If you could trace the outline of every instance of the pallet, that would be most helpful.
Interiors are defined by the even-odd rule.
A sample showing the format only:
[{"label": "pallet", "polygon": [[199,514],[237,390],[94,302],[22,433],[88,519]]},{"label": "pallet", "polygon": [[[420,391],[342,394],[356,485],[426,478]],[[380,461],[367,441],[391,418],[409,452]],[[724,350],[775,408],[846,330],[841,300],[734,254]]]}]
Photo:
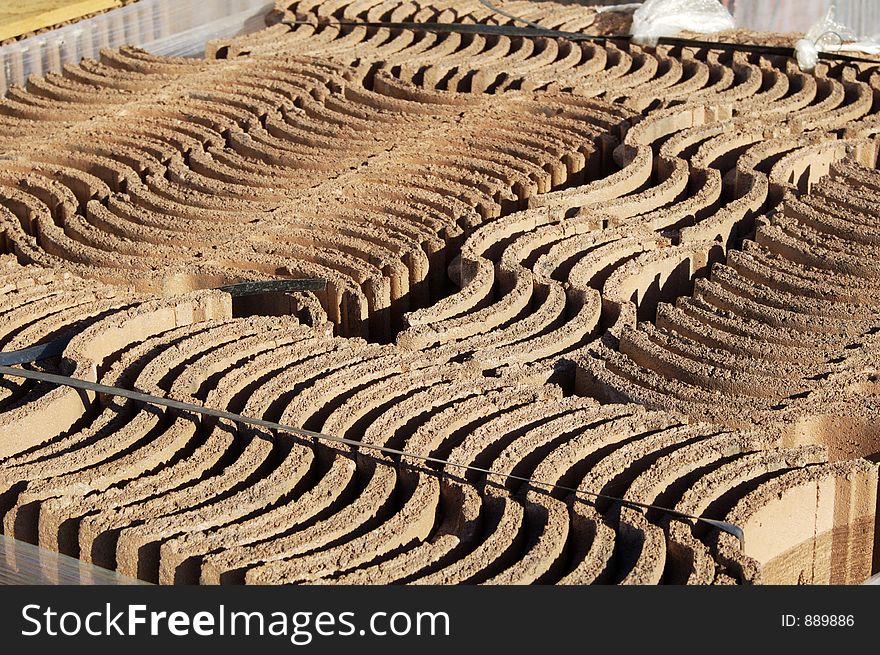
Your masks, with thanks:
[{"label": "pallet", "polygon": [[121,0],[0,0],[0,40],[14,38],[41,29],[77,19],[90,14],[121,6]]}]

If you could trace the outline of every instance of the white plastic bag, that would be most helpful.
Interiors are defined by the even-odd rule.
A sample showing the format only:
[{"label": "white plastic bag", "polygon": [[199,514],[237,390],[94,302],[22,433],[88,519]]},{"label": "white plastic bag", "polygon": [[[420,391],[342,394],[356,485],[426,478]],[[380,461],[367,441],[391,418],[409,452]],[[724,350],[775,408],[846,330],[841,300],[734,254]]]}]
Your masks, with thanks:
[{"label": "white plastic bag", "polygon": [[876,37],[859,39],[850,29],[834,20],[834,6],[832,5],[824,17],[811,27],[804,37],[795,44],[796,59],[801,69],[806,72],[813,72],[818,62],[820,52],[854,52],[875,55],[880,54],[880,42]]},{"label": "white plastic bag", "polygon": [[734,28],[735,24],[733,18],[726,8],[720,4],[719,0],[647,0],[634,12],[631,33],[633,42],[655,47],[660,37],[674,36],[683,30],[705,34],[710,34]]},{"label": "white plastic bag", "polygon": [[803,39],[798,40],[795,45],[795,51],[798,64],[803,71],[812,72],[818,63],[820,51],[831,51],[841,46],[845,40],[853,41],[855,37],[848,28],[834,20],[834,6],[832,6],[821,20],[815,23],[805,35]]}]

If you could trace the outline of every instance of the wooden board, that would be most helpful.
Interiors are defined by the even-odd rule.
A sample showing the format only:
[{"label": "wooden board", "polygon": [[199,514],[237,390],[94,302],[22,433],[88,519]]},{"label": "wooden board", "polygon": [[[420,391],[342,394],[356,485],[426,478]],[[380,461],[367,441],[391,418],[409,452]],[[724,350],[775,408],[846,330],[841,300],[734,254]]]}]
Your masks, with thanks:
[{"label": "wooden board", "polygon": [[44,28],[49,27],[93,13],[120,6],[122,0],[0,0],[0,40],[12,38]]}]

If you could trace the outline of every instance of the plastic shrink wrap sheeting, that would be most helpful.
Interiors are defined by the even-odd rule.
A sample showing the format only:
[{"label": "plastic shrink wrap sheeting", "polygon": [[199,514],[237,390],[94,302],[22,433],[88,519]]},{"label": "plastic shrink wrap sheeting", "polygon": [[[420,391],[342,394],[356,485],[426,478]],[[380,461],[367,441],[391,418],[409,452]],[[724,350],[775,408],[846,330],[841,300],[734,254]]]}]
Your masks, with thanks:
[{"label": "plastic shrink wrap sheeting", "polygon": [[835,16],[838,21],[860,35],[874,35],[880,33],[880,1],[876,0],[730,0],[729,6],[735,18],[737,27],[761,31],[784,32],[807,32],[831,7],[835,5]]},{"label": "plastic shrink wrap sheeting", "polygon": [[136,585],[145,583],[55,552],[50,551],[0,534],[0,585]]},{"label": "plastic shrink wrap sheeting", "polygon": [[631,32],[635,43],[655,46],[659,38],[675,36],[682,31],[704,34],[711,34],[734,28],[734,19],[718,0],[647,0],[634,12]]},{"label": "plastic shrink wrap sheeting", "polygon": [[0,47],[0,93],[4,93],[13,84],[24,85],[30,75],[43,75],[48,72],[60,72],[64,64],[77,62],[84,58],[97,58],[102,48],[131,44],[161,55],[187,57],[203,55],[207,41],[254,31],[264,27],[264,17],[275,4],[268,0],[141,0],[135,3],[53,30],[49,31]]}]

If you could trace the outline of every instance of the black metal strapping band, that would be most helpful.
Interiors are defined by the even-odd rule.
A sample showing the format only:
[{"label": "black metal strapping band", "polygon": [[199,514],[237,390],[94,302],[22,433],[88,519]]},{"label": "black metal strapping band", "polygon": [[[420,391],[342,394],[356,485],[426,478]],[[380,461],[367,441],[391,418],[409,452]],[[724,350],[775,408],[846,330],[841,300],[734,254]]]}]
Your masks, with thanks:
[{"label": "black metal strapping band", "polygon": [[353,27],[382,28],[423,32],[470,34],[490,36],[506,36],[532,38],[536,37],[559,38],[582,41],[629,40],[630,36],[599,36],[573,32],[567,32],[544,28],[539,29],[528,27],[527,28],[507,25],[499,25],[472,23],[446,23],[370,21],[330,20],[315,20],[300,19],[283,21],[287,25],[309,25],[315,27]]},{"label": "black metal strapping band", "polygon": [[262,281],[250,281],[221,286],[217,289],[236,297],[266,293],[317,291],[324,290],[326,286],[326,280],[318,278],[303,278],[299,279],[285,279]]},{"label": "black metal strapping band", "polygon": [[[594,35],[531,26],[538,24],[529,22],[527,27],[470,23],[447,23],[372,21],[297,19],[281,21],[289,25],[309,25],[313,27],[355,27],[395,29],[419,32],[449,33],[532,38],[559,38],[575,41],[597,42],[614,41],[631,42],[632,35]],[[736,51],[759,54],[782,56],[791,58],[797,56],[794,47],[771,46],[752,44],[707,41],[695,39],[668,37],[660,37],[658,43],[663,45],[698,48],[726,51]],[[836,61],[880,65],[880,60],[837,53],[823,52],[819,51],[820,59]]]},{"label": "black metal strapping band", "polygon": [[488,0],[478,0],[482,5],[491,11],[500,15],[502,15],[510,19],[523,23],[535,29],[544,29],[544,27],[537,23],[514,14],[496,6]]},{"label": "black metal strapping band", "polygon": [[672,509],[551,483],[513,474],[497,472],[488,469],[467,464],[461,464],[440,458],[412,453],[390,447],[371,444],[286,425],[272,421],[244,416],[223,410],[200,406],[172,399],[60,375],[0,365],[0,374],[64,386],[95,393],[126,398],[133,401],[231,421],[237,423],[293,434],[323,442],[343,445],[399,457],[403,460],[408,459],[460,469],[522,482],[540,489],[550,488],[570,493],[576,497],[582,495],[596,499],[617,502],[624,506],[645,510],[653,510],[678,518],[702,522],[735,536],[743,544],[744,534],[740,527],[732,523],[688,514]]}]

